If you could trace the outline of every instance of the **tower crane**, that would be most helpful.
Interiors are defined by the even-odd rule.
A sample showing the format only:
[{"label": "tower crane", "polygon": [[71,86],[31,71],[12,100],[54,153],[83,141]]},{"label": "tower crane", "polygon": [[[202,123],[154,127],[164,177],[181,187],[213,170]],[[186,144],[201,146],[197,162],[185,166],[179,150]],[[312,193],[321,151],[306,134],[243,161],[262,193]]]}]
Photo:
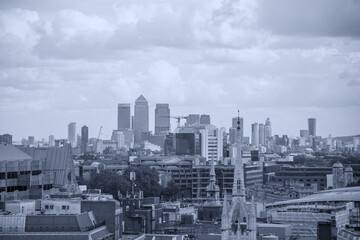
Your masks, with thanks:
[{"label": "tower crane", "polygon": [[169,116],[169,118],[176,119],[177,121],[177,128],[180,128],[180,120],[183,119],[188,119],[188,117],[186,116]]}]

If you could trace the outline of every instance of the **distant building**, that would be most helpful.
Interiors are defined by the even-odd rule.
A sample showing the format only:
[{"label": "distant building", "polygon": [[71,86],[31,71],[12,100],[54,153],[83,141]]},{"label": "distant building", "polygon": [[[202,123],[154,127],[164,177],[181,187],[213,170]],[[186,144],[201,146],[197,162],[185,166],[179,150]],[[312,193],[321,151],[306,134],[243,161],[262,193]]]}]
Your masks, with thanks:
[{"label": "distant building", "polygon": [[144,96],[140,95],[135,102],[134,111],[134,130],[135,144],[140,144],[141,140],[141,134],[144,132],[148,132],[149,130],[149,115],[148,102]]},{"label": "distant building", "polygon": [[261,145],[265,145],[265,128],[264,124],[259,124],[259,144]]},{"label": "distant building", "polygon": [[253,123],[252,126],[252,134],[251,143],[254,147],[255,146],[259,145],[259,127],[258,123]]},{"label": "distant building", "polygon": [[0,135],[0,144],[3,143],[8,144],[12,144],[12,135],[8,134],[2,134],[4,135]]},{"label": "distant building", "polygon": [[200,117],[200,124],[211,124],[210,117],[210,115],[202,114]]},{"label": "distant building", "polygon": [[117,120],[118,126],[117,130],[123,129],[127,129],[131,128],[130,121],[131,115],[130,104],[128,103],[119,103],[118,106],[118,115]]},{"label": "distant building", "polygon": [[[229,130],[229,140],[230,144],[232,144],[236,143],[237,139],[236,140],[237,134],[237,125],[238,117],[234,117],[233,119],[232,117],[232,126]],[[243,143],[244,133],[243,135],[244,129],[244,119],[242,118],[240,118],[240,127],[241,127],[240,131],[240,135]]]},{"label": "distant building", "polygon": [[199,130],[199,131],[201,135],[201,156],[205,157],[208,160],[221,160],[223,157],[223,140],[225,132],[225,128],[217,128],[213,125],[208,124],[210,125],[205,125],[204,128]]},{"label": "distant building", "polygon": [[175,152],[176,155],[200,155],[201,153],[201,141],[200,134],[195,132],[191,133],[176,133],[175,136],[176,149]]},{"label": "distant building", "polygon": [[187,119],[186,126],[189,127],[194,126],[192,125],[200,124],[200,115],[198,114],[189,114]]},{"label": "distant building", "polygon": [[317,136],[316,133],[316,119],[314,118],[309,118],[308,121],[308,130],[309,136],[317,137],[315,136]]},{"label": "distant building", "polygon": [[33,136],[28,136],[28,138],[27,145],[32,146],[36,145],[35,144],[35,137]]},{"label": "distant building", "polygon": [[339,162],[337,162],[333,164],[332,168],[332,172],[333,182],[332,187],[335,188],[333,189],[346,187],[346,186],[354,181],[353,176],[353,169],[349,166],[348,166],[344,168],[342,164]]},{"label": "distant building", "polygon": [[300,137],[303,138],[308,138],[309,136],[309,131],[307,130],[300,130]]},{"label": "distant building", "polygon": [[85,124],[81,129],[81,153],[85,153],[86,152],[89,138],[89,131],[87,126]]},{"label": "distant building", "polygon": [[68,141],[71,145],[72,147],[76,147],[76,123],[74,122],[72,122],[68,124]]},{"label": "distant building", "polygon": [[55,145],[55,140],[54,135],[49,135],[49,147],[54,147]]},{"label": "distant building", "polygon": [[170,133],[170,113],[169,104],[156,104],[155,115],[155,135],[166,135],[169,131]]},{"label": "distant building", "polygon": [[270,139],[272,136],[272,129],[270,121],[270,118],[267,118],[265,124],[264,128],[266,129],[264,129],[265,133],[265,143],[267,146]]}]

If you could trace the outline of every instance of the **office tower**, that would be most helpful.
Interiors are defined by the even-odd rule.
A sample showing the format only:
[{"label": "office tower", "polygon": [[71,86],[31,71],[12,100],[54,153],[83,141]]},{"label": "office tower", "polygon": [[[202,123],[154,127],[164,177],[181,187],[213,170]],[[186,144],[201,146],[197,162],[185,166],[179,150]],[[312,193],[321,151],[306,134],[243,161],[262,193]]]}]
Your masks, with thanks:
[{"label": "office tower", "polygon": [[300,130],[300,137],[307,138],[308,138],[309,134],[309,131],[307,130]]},{"label": "office tower", "polygon": [[267,143],[271,137],[272,135],[272,130],[270,120],[271,119],[267,118],[265,124],[264,129],[265,127],[265,141],[266,145]]},{"label": "office tower", "polygon": [[49,147],[54,147],[55,145],[55,140],[54,135],[49,135]]},{"label": "office tower", "polygon": [[156,104],[155,115],[155,135],[166,135],[170,130],[170,113],[169,104]]},{"label": "office tower", "polygon": [[11,144],[12,144],[12,135],[8,134],[2,134],[4,135],[0,135],[0,143]]},{"label": "office tower", "polygon": [[76,145],[76,123],[74,122],[70,122],[68,125],[68,141],[71,145],[73,147],[77,146]]},{"label": "office tower", "polygon": [[189,127],[194,126],[192,125],[200,124],[200,115],[198,114],[189,114],[187,119],[186,126]]},{"label": "office tower", "polygon": [[200,117],[200,124],[210,124],[210,115],[202,114]]},{"label": "office tower", "polygon": [[142,132],[148,132],[149,130],[149,115],[148,102],[144,96],[140,95],[135,102],[134,111],[134,127],[133,125],[134,130],[135,144],[140,144],[141,140],[141,136]]},{"label": "office tower", "polygon": [[259,127],[258,123],[253,123],[252,126],[252,136],[251,143],[254,147],[255,146],[259,145]]},{"label": "office tower", "polygon": [[309,136],[317,137],[316,136],[316,119],[314,118],[309,118],[308,121],[308,130]]},{"label": "office tower", "polygon": [[175,136],[175,145],[176,143],[175,154],[178,155],[200,155],[201,153],[200,138],[200,133],[196,132],[192,133],[188,132],[186,133],[176,133]]},{"label": "office tower", "polygon": [[88,127],[85,124],[81,129],[81,153],[85,153],[86,151],[87,146],[89,137]]},{"label": "office tower", "polygon": [[[237,141],[237,139],[236,139],[238,135],[237,132],[237,125],[238,117],[234,117],[233,119],[232,117],[232,126],[229,130],[229,140],[230,144],[235,144]],[[241,127],[239,136],[241,137],[241,143],[243,143],[243,135],[244,127],[243,129],[244,123],[244,122],[243,118],[240,118],[240,127]]]},{"label": "office tower", "polygon": [[223,156],[223,140],[225,132],[224,128],[219,129],[212,125],[208,125],[205,128],[200,130],[201,138],[200,142],[201,144],[201,156],[205,157],[207,161],[209,160],[213,160],[217,161],[221,159]]},{"label": "office tower", "polygon": [[265,145],[265,128],[264,124],[259,124],[259,144],[261,145]]},{"label": "office tower", "polygon": [[117,117],[118,125],[118,130],[122,129],[126,129],[131,128],[130,122],[131,116],[130,104],[128,103],[121,103],[119,104],[118,105],[118,119]]},{"label": "office tower", "polygon": [[35,144],[35,140],[34,136],[28,136],[28,140],[27,145],[32,146],[36,145]]}]

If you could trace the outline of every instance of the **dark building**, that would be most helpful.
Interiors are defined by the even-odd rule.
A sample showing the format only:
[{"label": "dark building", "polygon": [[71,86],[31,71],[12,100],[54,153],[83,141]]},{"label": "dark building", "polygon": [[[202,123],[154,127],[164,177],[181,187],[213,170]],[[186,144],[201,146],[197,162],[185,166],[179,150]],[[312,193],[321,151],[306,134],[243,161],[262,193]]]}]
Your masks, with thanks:
[{"label": "dark building", "polygon": [[156,104],[155,115],[155,135],[166,135],[170,130],[170,113],[169,104]]},{"label": "dark building", "polygon": [[12,144],[12,135],[8,134],[2,134],[4,135],[0,135],[0,143],[8,144]]},{"label": "dark building", "polygon": [[332,167],[295,167],[283,166],[280,170],[276,172],[274,177],[274,181],[278,182],[284,185],[291,183],[289,182],[296,183],[302,183],[306,186],[311,186],[311,184],[316,183],[318,188],[318,190],[322,190],[326,189],[327,184],[326,179],[327,181],[327,174],[332,174]]},{"label": "dark building", "polygon": [[316,136],[316,119],[314,118],[309,118],[308,121],[308,132],[309,136],[317,137]]},{"label": "dark building", "polygon": [[198,133],[176,133],[175,136],[176,147],[175,154],[178,155],[200,155],[201,153],[201,149],[200,134]]},{"label": "dark building", "polygon": [[130,109],[130,104],[128,103],[121,103],[123,104],[118,104],[118,130],[124,129],[128,129],[131,127],[130,124],[130,114],[131,116]]},{"label": "dark building", "polygon": [[172,133],[170,133],[166,135],[164,145],[164,155],[167,156],[174,155],[175,151],[174,146],[174,134]]},{"label": "dark building", "polygon": [[86,151],[87,146],[89,137],[88,130],[88,128],[85,124],[81,129],[81,153],[85,153]]},{"label": "dark building", "polygon": [[211,124],[210,117],[210,115],[202,114],[200,117],[200,124]]}]

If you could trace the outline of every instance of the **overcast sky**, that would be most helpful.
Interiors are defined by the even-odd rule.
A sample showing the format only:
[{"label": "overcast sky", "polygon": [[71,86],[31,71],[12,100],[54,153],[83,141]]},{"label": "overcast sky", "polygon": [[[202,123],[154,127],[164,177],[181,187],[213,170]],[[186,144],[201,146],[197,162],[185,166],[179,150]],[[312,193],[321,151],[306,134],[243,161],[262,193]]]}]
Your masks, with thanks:
[{"label": "overcast sky", "polygon": [[[250,123],[263,122],[270,116],[274,134],[299,135],[299,129],[307,129],[307,117],[317,117],[317,134],[324,136],[331,134],[335,136],[360,134],[360,0],[258,0],[225,1],[215,0],[119,1],[103,0],[99,1],[47,0],[20,1],[16,0],[0,0],[0,133],[11,133],[15,141],[33,134],[38,139],[53,134],[58,138],[67,138],[67,124],[72,121],[77,122],[77,132],[84,123],[89,126],[90,136],[96,137],[99,127],[103,126],[103,138],[110,138],[111,130],[117,127],[117,103],[128,102],[132,104],[132,113],[135,99],[142,93],[150,104],[150,131],[154,128],[154,109],[156,103],[170,103],[171,115],[186,115],[190,113],[210,114],[213,125],[229,127],[233,116],[237,116],[237,108],[245,121],[245,134],[250,135]],[[172,126],[176,126],[174,119]]]}]

